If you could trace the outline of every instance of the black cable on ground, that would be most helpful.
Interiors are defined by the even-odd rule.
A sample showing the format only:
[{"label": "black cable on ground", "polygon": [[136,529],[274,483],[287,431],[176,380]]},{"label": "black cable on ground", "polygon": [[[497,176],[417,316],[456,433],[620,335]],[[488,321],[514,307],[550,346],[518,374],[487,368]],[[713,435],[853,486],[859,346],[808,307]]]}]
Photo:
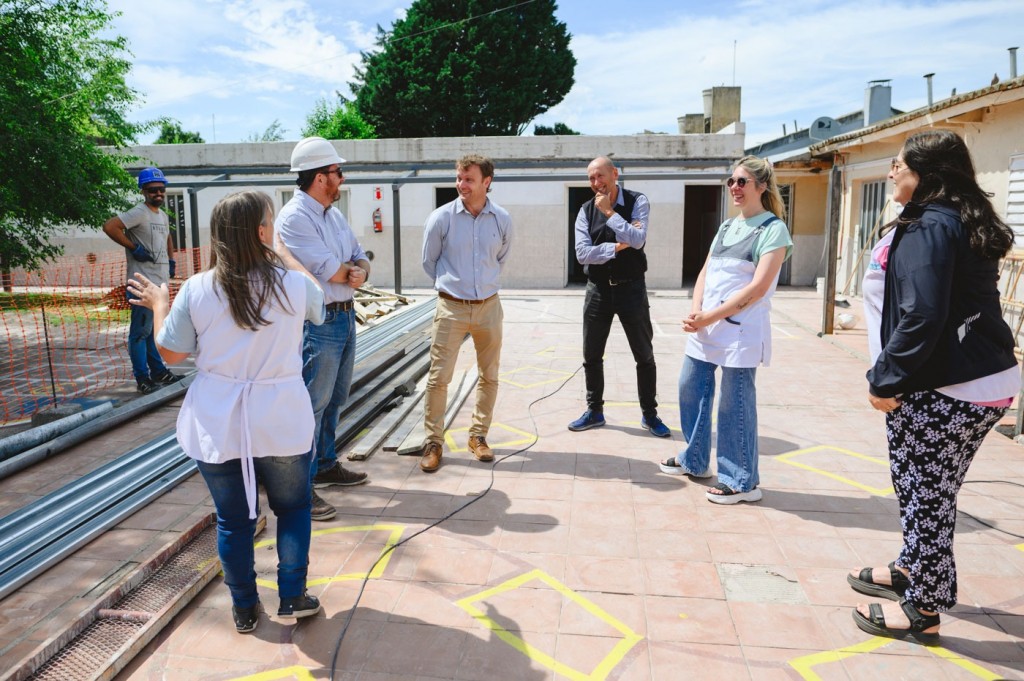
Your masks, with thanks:
[{"label": "black cable on ground", "polygon": [[494,471],[498,464],[507,459],[524,453],[532,448],[539,440],[539,433],[532,411],[534,405],[560,392],[570,380],[574,379],[582,368],[582,364],[553,391],[538,398],[529,403],[527,411],[533,428],[533,436],[531,441],[523,447],[495,460],[491,467],[491,479],[485,490],[454,510],[395,544],[386,548],[368,570],[363,580],[340,633],[333,653],[330,668],[330,681],[334,681],[337,661],[343,641],[372,573],[379,563],[396,548],[405,544],[414,538],[436,527],[486,496],[492,490],[495,479]]}]

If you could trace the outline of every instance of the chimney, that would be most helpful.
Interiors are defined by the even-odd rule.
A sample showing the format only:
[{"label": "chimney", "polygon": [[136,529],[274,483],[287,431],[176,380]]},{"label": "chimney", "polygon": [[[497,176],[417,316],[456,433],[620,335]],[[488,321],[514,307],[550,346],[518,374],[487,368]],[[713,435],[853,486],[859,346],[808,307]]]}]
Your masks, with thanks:
[{"label": "chimney", "polygon": [[868,127],[891,117],[891,79],[869,81],[868,86],[865,92],[864,117],[864,127]]},{"label": "chimney", "polygon": [[1010,61],[1010,80],[1017,78],[1017,57],[1016,53],[1018,48],[1016,47],[1012,47],[1008,49]]},{"label": "chimney", "polygon": [[703,91],[704,109],[704,132],[714,134],[731,124],[740,121],[741,88],[736,86],[718,86]]},{"label": "chimney", "polygon": [[923,76],[927,82],[927,103],[930,108],[933,104],[933,85],[932,80],[935,73],[928,73]]}]

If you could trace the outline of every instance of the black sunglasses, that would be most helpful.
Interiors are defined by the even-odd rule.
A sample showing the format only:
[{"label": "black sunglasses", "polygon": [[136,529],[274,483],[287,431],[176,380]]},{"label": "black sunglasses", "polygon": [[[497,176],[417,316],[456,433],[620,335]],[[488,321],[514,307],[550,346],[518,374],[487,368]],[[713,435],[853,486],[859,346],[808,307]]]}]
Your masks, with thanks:
[{"label": "black sunglasses", "polygon": [[326,170],[321,172],[326,175],[336,174],[338,178],[344,179],[344,175],[342,170],[340,167],[333,170]]},{"label": "black sunglasses", "polygon": [[750,182],[754,182],[754,181],[744,177],[736,178],[731,177],[726,180],[727,187],[731,188],[735,185],[737,185],[741,188],[743,188]]},{"label": "black sunglasses", "polygon": [[166,193],[166,187],[145,187],[141,190],[148,194]]}]

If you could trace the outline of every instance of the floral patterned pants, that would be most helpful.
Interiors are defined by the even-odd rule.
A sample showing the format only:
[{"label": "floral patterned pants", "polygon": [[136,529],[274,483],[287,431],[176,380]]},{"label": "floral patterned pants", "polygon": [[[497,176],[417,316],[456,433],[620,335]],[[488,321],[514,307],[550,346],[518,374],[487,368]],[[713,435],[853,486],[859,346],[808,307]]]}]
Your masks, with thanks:
[{"label": "floral patterned pants", "polygon": [[957,507],[957,496],[973,458],[984,438],[1006,411],[1006,407],[987,407],[955,399],[929,389],[904,395],[900,407],[886,415],[886,421],[892,481],[898,498],[903,536],[903,546],[896,564],[909,570],[910,586],[906,594],[907,601],[922,610],[944,612],[956,604],[957,588],[953,544]]}]

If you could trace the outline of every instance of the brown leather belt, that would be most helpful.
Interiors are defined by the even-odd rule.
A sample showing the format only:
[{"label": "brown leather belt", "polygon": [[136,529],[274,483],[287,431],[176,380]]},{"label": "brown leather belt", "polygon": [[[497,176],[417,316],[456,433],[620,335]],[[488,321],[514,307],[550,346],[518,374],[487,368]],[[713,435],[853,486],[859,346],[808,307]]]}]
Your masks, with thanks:
[{"label": "brown leather belt", "polygon": [[347,312],[353,309],[353,301],[350,300],[327,304],[326,307],[327,311],[334,312]]},{"label": "brown leather belt", "polygon": [[472,305],[485,303],[498,294],[494,294],[487,298],[479,300],[466,300],[457,298],[443,291],[438,291],[438,295],[446,300],[459,303],[470,304]]}]

